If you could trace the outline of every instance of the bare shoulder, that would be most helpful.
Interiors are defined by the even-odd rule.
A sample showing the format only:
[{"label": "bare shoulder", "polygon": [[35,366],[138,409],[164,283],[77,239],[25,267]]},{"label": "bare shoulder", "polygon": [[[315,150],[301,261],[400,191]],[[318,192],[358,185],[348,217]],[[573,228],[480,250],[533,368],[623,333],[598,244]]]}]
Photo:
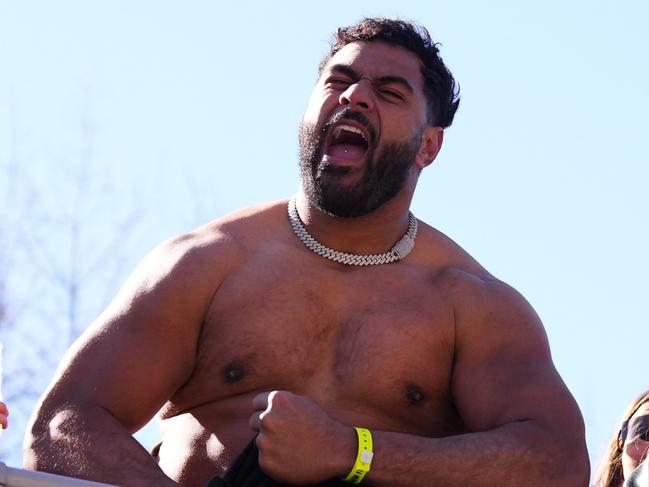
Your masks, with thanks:
[{"label": "bare shoulder", "polygon": [[496,280],[482,265],[457,243],[442,232],[425,223],[420,222],[416,243],[417,252],[415,256],[419,264],[429,268],[438,277],[438,281],[452,294],[448,297],[455,295],[463,298],[474,286],[486,285]]},{"label": "bare shoulder", "polygon": [[[280,217],[279,204],[270,204],[240,211],[216,220],[196,229],[174,237],[157,246],[140,263],[109,306],[70,348],[57,374],[44,407],[51,416],[71,396],[81,402],[96,404],[109,411],[129,429],[135,431],[150,418],[171,395],[190,379],[196,366],[196,351],[206,314],[214,295],[228,275],[254,252],[254,242],[269,236]],[[102,388],[84,388],[80,377],[93,378]],[[123,381],[121,374],[115,374],[116,363],[120,370],[128,370],[130,382]]]},{"label": "bare shoulder", "polygon": [[575,432],[577,439],[582,428],[581,417],[575,403],[553,364],[546,332],[538,315],[524,297],[511,286],[493,276],[449,238],[428,227],[426,232],[443,265],[441,283],[447,298],[453,307],[455,336],[454,363],[452,382],[454,398],[467,427],[472,430],[490,429],[510,422],[533,418],[553,429]]},{"label": "bare shoulder", "polygon": [[520,447],[528,450],[533,455],[537,455],[539,449],[553,452],[561,464],[566,455],[571,455],[581,465],[587,464],[583,420],[576,402],[554,366],[545,329],[535,310],[516,289],[495,277],[452,240],[430,227],[423,225],[422,235],[429,265],[436,270],[437,280],[446,300],[453,309],[454,349],[451,382],[453,400],[468,432],[492,430],[516,423],[523,426]]},{"label": "bare shoulder", "polygon": [[189,329],[198,330],[214,294],[229,274],[249,258],[263,242],[273,239],[273,235],[280,227],[282,202],[277,202],[244,209],[215,220],[191,231],[175,236],[158,245],[142,260],[105,312],[94,324],[94,329],[112,328],[116,319],[127,320],[131,329],[142,328],[150,330],[150,322],[163,317],[155,323],[158,328],[164,324],[175,327],[179,333],[186,334]]},{"label": "bare shoulder", "polygon": [[422,251],[424,263],[430,265],[438,275],[447,293],[448,298],[452,300],[456,312],[465,316],[471,312],[471,321],[475,323],[475,318],[480,314],[493,316],[495,312],[501,311],[529,313],[529,317],[538,322],[538,318],[529,304],[521,294],[512,287],[494,276],[474,258],[459,245],[446,235],[426,224],[422,224],[420,234],[417,238],[417,245],[423,247]]},{"label": "bare shoulder", "polygon": [[151,251],[142,261],[137,272],[153,285],[158,281],[170,278],[182,280],[190,276],[193,280],[198,276],[202,276],[196,284],[203,282],[213,283],[224,276],[244,260],[267,239],[271,239],[276,233],[281,231],[282,218],[286,219],[285,200],[245,208],[221,217],[190,231],[175,236],[163,242]]},{"label": "bare shoulder", "polygon": [[[193,230],[174,236],[155,247],[138,265],[105,313],[110,318],[126,312],[133,317],[136,303],[147,316],[179,317],[173,320],[165,319],[169,323],[176,322],[183,332],[200,327],[213,298],[223,281],[266,243],[277,239],[277,234],[282,232],[282,217],[286,218],[285,211],[285,202],[274,202],[243,209],[214,220]],[[132,320],[134,326],[148,327],[147,320]],[[98,324],[102,326],[111,320],[99,320]]]},{"label": "bare shoulder", "polygon": [[259,241],[263,238],[277,238],[277,235],[287,228],[287,199],[260,204],[241,209],[217,219],[197,229],[190,234],[198,246],[213,244],[218,245],[222,250],[235,251],[253,251],[260,245]]}]

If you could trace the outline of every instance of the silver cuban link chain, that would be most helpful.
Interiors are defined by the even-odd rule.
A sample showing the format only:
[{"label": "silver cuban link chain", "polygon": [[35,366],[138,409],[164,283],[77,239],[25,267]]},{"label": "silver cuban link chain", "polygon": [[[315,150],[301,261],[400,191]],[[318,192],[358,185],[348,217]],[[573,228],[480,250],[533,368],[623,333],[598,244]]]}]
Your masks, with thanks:
[{"label": "silver cuban link chain", "polygon": [[317,241],[305,228],[299,216],[296,206],[295,196],[289,200],[288,207],[288,215],[291,227],[296,235],[308,249],[323,257],[343,264],[360,266],[377,265],[391,263],[403,259],[411,252],[414,247],[418,226],[418,221],[410,211],[409,214],[409,223],[408,230],[389,252],[378,254],[363,255],[353,254],[337,251],[329,248]]}]

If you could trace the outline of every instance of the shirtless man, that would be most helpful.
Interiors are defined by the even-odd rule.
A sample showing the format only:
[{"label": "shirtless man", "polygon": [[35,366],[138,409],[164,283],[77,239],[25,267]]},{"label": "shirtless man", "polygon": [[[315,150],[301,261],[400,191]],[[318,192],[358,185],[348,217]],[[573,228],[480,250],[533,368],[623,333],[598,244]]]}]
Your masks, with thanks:
[{"label": "shirtless man", "polygon": [[[401,22],[370,18],[356,26],[339,30],[330,54],[324,60],[300,128],[302,184],[294,205],[285,200],[246,209],[166,242],[147,256],[106,311],[73,346],[35,412],[26,440],[25,466],[127,486],[204,486],[210,478],[223,472],[256,434],[261,468],[272,478],[299,486],[347,476],[353,467],[359,448],[354,425],[368,429],[373,437],[373,459],[364,482],[376,486],[468,486],[585,487],[589,478],[582,419],[578,407],[553,366],[544,329],[530,306],[514,289],[497,280],[451,240],[432,227],[409,217],[409,208],[420,172],[435,160],[458,103],[455,84],[427,35]],[[158,463],[130,436],[159,411],[164,437]],[[385,253],[395,246],[398,251],[368,258],[340,256],[336,251],[357,255]],[[316,241],[335,251],[318,251]]]}]

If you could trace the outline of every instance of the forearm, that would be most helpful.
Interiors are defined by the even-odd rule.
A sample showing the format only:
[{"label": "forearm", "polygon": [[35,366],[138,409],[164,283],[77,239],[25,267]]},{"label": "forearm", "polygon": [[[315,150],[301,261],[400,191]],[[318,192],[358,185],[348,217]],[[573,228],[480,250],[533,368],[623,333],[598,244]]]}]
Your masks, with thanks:
[{"label": "forearm", "polygon": [[551,438],[531,422],[521,421],[488,431],[436,439],[379,431],[373,432],[375,452],[371,470],[366,478],[366,483],[378,487],[452,486],[519,487],[523,484],[527,487],[584,487],[588,485],[589,467],[584,444],[567,444],[565,438]]},{"label": "forearm", "polygon": [[151,456],[111,414],[103,408],[91,406],[77,407],[70,406],[50,415],[42,413],[37,415],[27,433],[24,452],[24,464],[25,468],[98,481],[121,486],[171,487],[177,485],[163,473]]}]

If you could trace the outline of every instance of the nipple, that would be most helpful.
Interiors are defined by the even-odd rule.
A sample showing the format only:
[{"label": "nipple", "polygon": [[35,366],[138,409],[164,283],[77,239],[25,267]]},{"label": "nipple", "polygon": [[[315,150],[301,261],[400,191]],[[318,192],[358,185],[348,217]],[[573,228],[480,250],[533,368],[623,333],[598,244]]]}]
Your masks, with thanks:
[{"label": "nipple", "polygon": [[414,405],[421,404],[425,396],[423,390],[419,386],[413,385],[408,385],[406,388],[406,395],[408,402]]},{"label": "nipple", "polygon": [[239,381],[245,376],[246,372],[243,366],[237,363],[232,363],[225,367],[224,372],[224,377],[226,382],[231,384]]}]

